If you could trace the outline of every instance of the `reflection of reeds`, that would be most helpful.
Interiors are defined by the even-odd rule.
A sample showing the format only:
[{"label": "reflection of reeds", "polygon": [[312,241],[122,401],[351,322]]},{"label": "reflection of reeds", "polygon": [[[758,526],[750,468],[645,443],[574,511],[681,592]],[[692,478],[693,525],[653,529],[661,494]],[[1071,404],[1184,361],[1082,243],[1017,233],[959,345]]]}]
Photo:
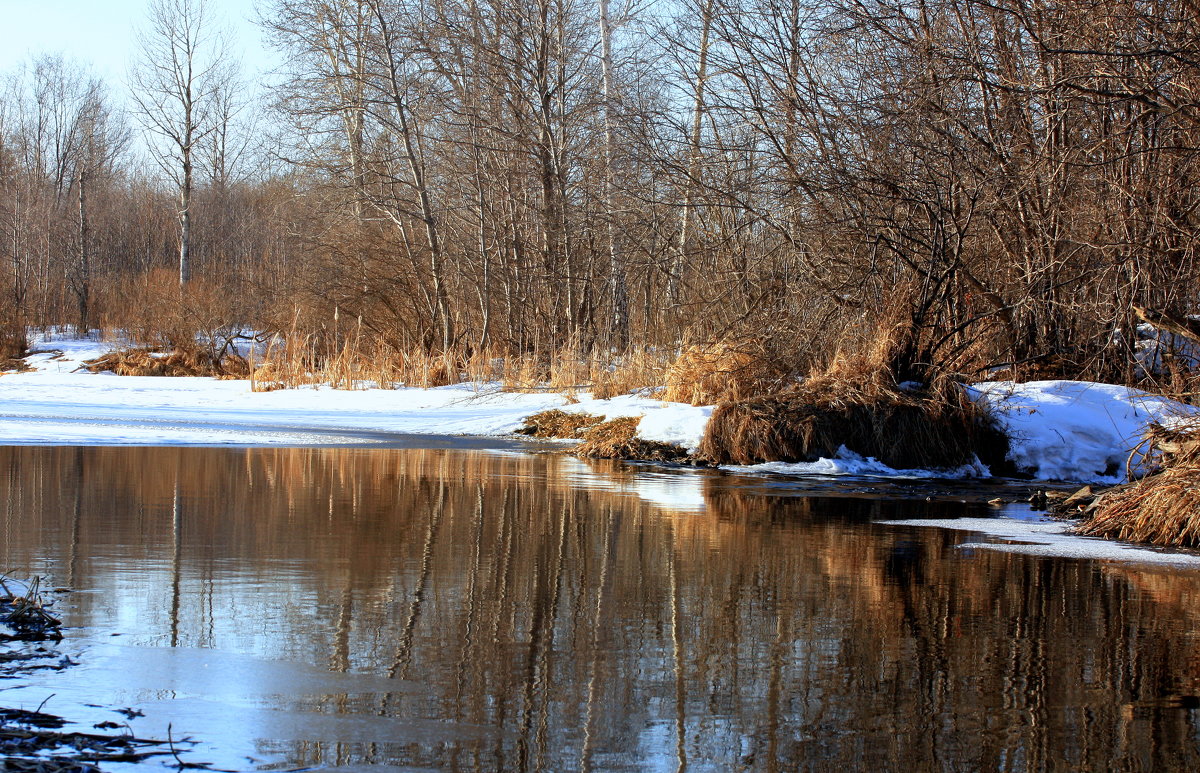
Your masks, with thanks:
[{"label": "reflection of reeds", "polygon": [[[1184,712],[1162,708],[1125,718],[1121,706],[1158,706],[1199,689],[1192,648],[1178,646],[1179,633],[1200,625],[1185,575],[1159,589],[1086,561],[1050,561],[998,552],[960,553],[953,531],[874,525],[872,520],[905,515],[951,515],[955,505],[773,496],[740,487],[726,476],[703,476],[708,511],[678,515],[619,491],[572,486],[581,462],[551,455],[515,456],[437,450],[0,448],[0,492],[14,508],[0,551],[9,565],[68,551],[54,542],[76,538],[81,554],[107,558],[79,563],[80,614],[117,605],[153,639],[169,602],[170,561],[179,528],[179,643],[244,649],[251,643],[271,654],[366,674],[420,674],[419,689],[398,679],[388,691],[309,696],[305,712],[359,712],[467,728],[459,735],[375,745],[346,742],[334,753],[318,744],[290,746],[293,765],[374,763],[446,769],[484,759],[489,769],[570,769],[581,759],[649,765],[632,737],[662,727],[676,756],[717,766],[996,769],[1019,757],[1029,769],[1135,767],[1178,769],[1199,762]],[[642,473],[603,461],[594,467],[628,480]],[[179,484],[179,516],[173,524],[172,496]],[[84,503],[73,526],[75,498]]]}]

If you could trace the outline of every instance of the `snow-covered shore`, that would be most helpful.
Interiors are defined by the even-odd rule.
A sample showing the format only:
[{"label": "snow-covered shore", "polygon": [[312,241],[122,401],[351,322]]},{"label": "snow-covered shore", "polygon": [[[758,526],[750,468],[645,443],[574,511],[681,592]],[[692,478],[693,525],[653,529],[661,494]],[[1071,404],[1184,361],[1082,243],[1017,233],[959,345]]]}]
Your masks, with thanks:
[{"label": "snow-covered shore", "polygon": [[[463,384],[439,388],[349,391],[310,387],[254,394],[245,380],[133,377],[77,372],[80,364],[105,352],[110,346],[95,341],[53,337],[30,342],[33,349],[61,352],[36,354],[26,360],[34,370],[0,376],[0,444],[173,445],[282,445],[379,441],[392,434],[420,434],[497,436],[512,433],[529,414],[553,408],[615,417],[643,415],[638,431],[642,437],[694,449],[699,443],[712,410],[632,395],[597,401],[584,394],[572,404],[561,393],[505,393],[496,385]],[[1125,463],[1148,424],[1195,412],[1188,406],[1119,386],[1069,381],[1046,381],[1025,383],[993,382],[975,385],[974,394],[991,405],[1013,439],[1011,458],[1017,467],[1038,479],[1115,483],[1123,479]],[[977,464],[952,471],[906,471],[889,469],[876,461],[849,453],[809,464],[769,464],[741,470],[807,475],[979,476],[987,472]]]},{"label": "snow-covered shore", "polygon": [[464,384],[428,389],[369,389],[352,391],[313,387],[253,393],[247,380],[118,376],[79,370],[81,364],[110,350],[110,345],[95,341],[55,337],[30,341],[33,351],[46,351],[26,358],[31,371],[0,376],[0,444],[187,445],[191,444],[286,445],[380,440],[379,433],[495,436],[513,433],[528,415],[555,407],[616,417],[644,415],[643,425],[666,441],[686,445],[699,438],[711,409],[679,405],[633,396],[598,401],[581,394],[579,404],[570,405],[561,393],[504,393],[495,385]]}]

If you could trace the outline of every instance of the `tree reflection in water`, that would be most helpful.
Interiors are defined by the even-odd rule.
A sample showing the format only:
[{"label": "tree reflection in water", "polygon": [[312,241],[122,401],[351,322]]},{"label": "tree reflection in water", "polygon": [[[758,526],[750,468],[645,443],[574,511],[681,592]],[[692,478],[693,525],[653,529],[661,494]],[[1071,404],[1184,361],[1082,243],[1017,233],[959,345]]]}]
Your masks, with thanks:
[{"label": "tree reflection in water", "polygon": [[706,510],[677,510],[636,496],[637,468],[597,462],[593,487],[578,474],[578,462],[551,456],[441,450],[70,448],[3,448],[3,568],[51,573],[82,589],[68,623],[102,630],[117,620],[137,620],[139,644],[212,648],[396,679],[396,691],[279,694],[274,707],[307,716],[330,714],[397,718],[391,741],[262,739],[262,748],[295,765],[405,765],[467,770],[818,769],[1139,769],[1200,768],[1197,732],[1200,576],[1191,571],[956,549],[961,536],[950,531],[874,525],[873,519],[966,514],[965,505],[769,495],[722,476],[686,472],[662,484],[701,488]]}]

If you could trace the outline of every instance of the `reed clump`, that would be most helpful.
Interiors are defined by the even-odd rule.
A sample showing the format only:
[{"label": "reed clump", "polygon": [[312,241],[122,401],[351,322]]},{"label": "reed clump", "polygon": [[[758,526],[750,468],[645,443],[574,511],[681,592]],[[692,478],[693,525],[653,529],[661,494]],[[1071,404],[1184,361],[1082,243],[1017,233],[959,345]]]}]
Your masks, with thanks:
[{"label": "reed clump", "polygon": [[735,401],[779,391],[788,380],[789,373],[771,357],[766,356],[761,347],[752,341],[733,341],[726,340],[711,344],[688,346],[671,365],[665,374],[665,387],[662,397],[666,401],[703,405]]},{"label": "reed clump", "polygon": [[555,408],[526,417],[523,426],[516,430],[516,434],[525,435],[538,438],[580,438],[585,434],[586,430],[604,421],[605,417],[581,412],[566,412]]},{"label": "reed clump", "polygon": [[585,458],[620,459],[668,462],[677,462],[686,460],[689,455],[687,450],[675,445],[643,439],[637,436],[637,429],[642,417],[622,417],[593,425],[584,436],[584,442],[573,450],[576,455]]},{"label": "reed clump", "polygon": [[1078,534],[1175,547],[1200,548],[1200,419],[1169,427],[1154,425],[1148,430],[1146,440],[1150,448],[1150,455],[1158,460],[1159,470],[1135,482],[1109,490],[1095,499],[1085,510],[1088,518],[1076,528]]},{"label": "reed clump", "polygon": [[714,464],[753,464],[771,461],[804,462],[835,456],[842,447],[895,468],[949,468],[971,463],[977,458],[994,470],[1004,465],[1009,440],[986,408],[971,399],[964,389],[945,374],[934,374],[929,383],[897,382],[894,371],[876,357],[837,357],[825,370],[810,377],[786,393],[725,403],[715,408],[697,455]]},{"label": "reed clump", "polygon": [[123,376],[183,377],[212,377],[228,379],[245,378],[250,373],[247,360],[232,351],[219,356],[205,349],[177,349],[167,352],[160,352],[150,348],[137,347],[112,351],[98,358],[84,362],[83,367],[91,373],[110,372]]}]

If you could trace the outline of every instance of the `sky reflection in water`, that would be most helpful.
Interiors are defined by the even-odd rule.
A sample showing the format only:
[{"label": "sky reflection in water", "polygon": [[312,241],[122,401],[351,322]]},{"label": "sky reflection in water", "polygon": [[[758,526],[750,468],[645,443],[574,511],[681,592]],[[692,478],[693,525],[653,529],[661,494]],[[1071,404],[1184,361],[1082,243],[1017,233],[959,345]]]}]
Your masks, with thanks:
[{"label": "sky reflection in water", "polygon": [[130,724],[139,735],[188,734],[201,742],[191,757],[233,769],[310,765],[355,769],[422,767],[469,770],[747,770],[855,768],[907,769],[1180,768],[1200,766],[1196,708],[1200,691],[1200,572],[1187,568],[961,549],[963,532],[876,521],[987,515],[986,507],[953,503],[793,496],[731,476],[682,474],[538,455],[433,449],[4,448],[1,568],[47,575],[76,590],[58,603],[72,629],[62,647],[82,665],[4,685],[3,705],[39,705],[89,725],[128,705],[146,712]]}]

